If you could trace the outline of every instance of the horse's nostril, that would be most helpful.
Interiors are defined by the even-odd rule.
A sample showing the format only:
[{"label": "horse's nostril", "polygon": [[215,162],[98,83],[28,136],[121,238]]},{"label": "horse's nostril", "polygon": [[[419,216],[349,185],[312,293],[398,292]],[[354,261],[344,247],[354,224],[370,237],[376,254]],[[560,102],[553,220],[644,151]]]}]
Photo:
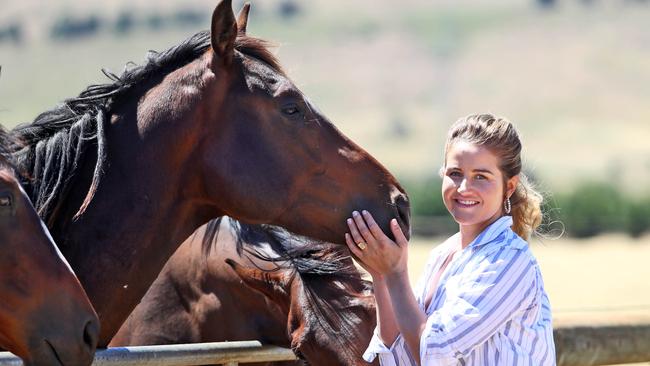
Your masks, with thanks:
[{"label": "horse's nostril", "polygon": [[84,328],[83,335],[83,340],[85,345],[87,346],[90,353],[94,353],[97,345],[99,332],[99,326],[96,320],[92,319],[86,323]]},{"label": "horse's nostril", "polygon": [[395,203],[399,219],[401,224],[403,228],[409,228],[410,222],[410,205],[407,198],[405,194],[399,194],[395,199]]}]

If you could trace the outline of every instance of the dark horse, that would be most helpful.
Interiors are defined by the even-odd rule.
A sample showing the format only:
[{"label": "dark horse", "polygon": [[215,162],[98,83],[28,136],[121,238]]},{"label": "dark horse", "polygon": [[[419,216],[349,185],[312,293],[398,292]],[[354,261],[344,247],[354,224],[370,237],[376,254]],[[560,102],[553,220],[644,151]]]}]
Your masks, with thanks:
[{"label": "dark horse", "polygon": [[262,41],[245,35],[246,14],[236,23],[229,0],[223,0],[213,12],[211,32],[201,32],[165,52],[150,54],[146,64],[128,69],[112,83],[92,86],[53,110],[40,114],[33,123],[16,128],[12,134],[25,145],[14,152],[19,167],[35,179],[26,190],[89,295],[102,323],[99,346],[105,346],[147,290],[173,252],[194,230],[214,217],[228,215],[250,223],[269,223],[321,240],[342,244],[346,218],[352,210],[367,208],[387,233],[390,218],[397,217],[405,232],[409,231],[409,201],[396,179],[370,155],[339,132],[292,83]]},{"label": "dark horse", "polygon": [[6,149],[7,139],[4,131],[0,126],[0,347],[14,353],[22,359],[25,365],[91,365],[99,333],[97,316],[79,282],[65,260],[61,255],[21,186]]},{"label": "dark horse", "polygon": [[111,342],[111,346],[165,344],[249,340],[291,348],[310,365],[367,365],[360,357],[370,341],[376,323],[375,306],[370,283],[362,279],[359,272],[354,266],[346,247],[324,244],[305,246],[304,241],[277,228],[247,225],[226,218],[222,223],[211,254],[206,257],[201,243],[206,231],[204,226],[182,244],[165,266],[146,294]]}]

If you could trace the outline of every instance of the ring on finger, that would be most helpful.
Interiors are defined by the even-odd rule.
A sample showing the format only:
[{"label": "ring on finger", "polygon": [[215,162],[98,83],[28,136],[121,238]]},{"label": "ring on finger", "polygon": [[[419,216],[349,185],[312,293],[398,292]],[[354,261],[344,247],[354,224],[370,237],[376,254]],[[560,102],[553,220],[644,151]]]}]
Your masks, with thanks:
[{"label": "ring on finger", "polygon": [[360,250],[365,250],[367,246],[368,245],[364,242],[360,242],[356,244]]}]

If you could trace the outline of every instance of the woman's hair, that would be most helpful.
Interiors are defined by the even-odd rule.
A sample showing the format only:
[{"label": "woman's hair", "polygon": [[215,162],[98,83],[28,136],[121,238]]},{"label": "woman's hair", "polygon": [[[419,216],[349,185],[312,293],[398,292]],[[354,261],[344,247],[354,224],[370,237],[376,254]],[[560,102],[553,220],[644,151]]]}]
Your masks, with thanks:
[{"label": "woman's hair", "polygon": [[500,164],[499,168],[504,177],[504,188],[507,180],[519,174],[519,182],[514,192],[510,198],[511,204],[511,214],[513,218],[513,231],[528,241],[532,233],[536,231],[542,220],[541,204],[544,197],[535,189],[522,172],[521,153],[522,145],[516,129],[507,119],[488,114],[473,114],[460,119],[453,124],[449,131],[445,147],[445,165],[447,154],[452,144],[457,141],[463,141],[487,148],[499,158]]}]

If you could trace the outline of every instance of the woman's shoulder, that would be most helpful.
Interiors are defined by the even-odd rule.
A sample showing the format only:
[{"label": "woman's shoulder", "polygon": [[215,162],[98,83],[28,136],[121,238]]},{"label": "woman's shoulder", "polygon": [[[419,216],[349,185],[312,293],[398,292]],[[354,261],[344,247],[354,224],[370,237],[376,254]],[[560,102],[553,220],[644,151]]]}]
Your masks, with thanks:
[{"label": "woman's shoulder", "polygon": [[430,253],[440,253],[448,251],[453,247],[454,247],[459,244],[458,243],[460,239],[460,233],[456,233],[446,239],[432,249]]},{"label": "woman's shoulder", "polygon": [[459,239],[459,232],[442,241],[436,245],[430,250],[428,258],[428,263],[434,260],[441,255],[450,251],[452,247],[456,244]]},{"label": "woman's shoulder", "polygon": [[505,230],[498,238],[488,245],[486,245],[479,255],[485,257],[497,257],[500,259],[508,260],[506,259],[529,261],[536,263],[534,255],[529,246],[529,243],[511,230]]}]

